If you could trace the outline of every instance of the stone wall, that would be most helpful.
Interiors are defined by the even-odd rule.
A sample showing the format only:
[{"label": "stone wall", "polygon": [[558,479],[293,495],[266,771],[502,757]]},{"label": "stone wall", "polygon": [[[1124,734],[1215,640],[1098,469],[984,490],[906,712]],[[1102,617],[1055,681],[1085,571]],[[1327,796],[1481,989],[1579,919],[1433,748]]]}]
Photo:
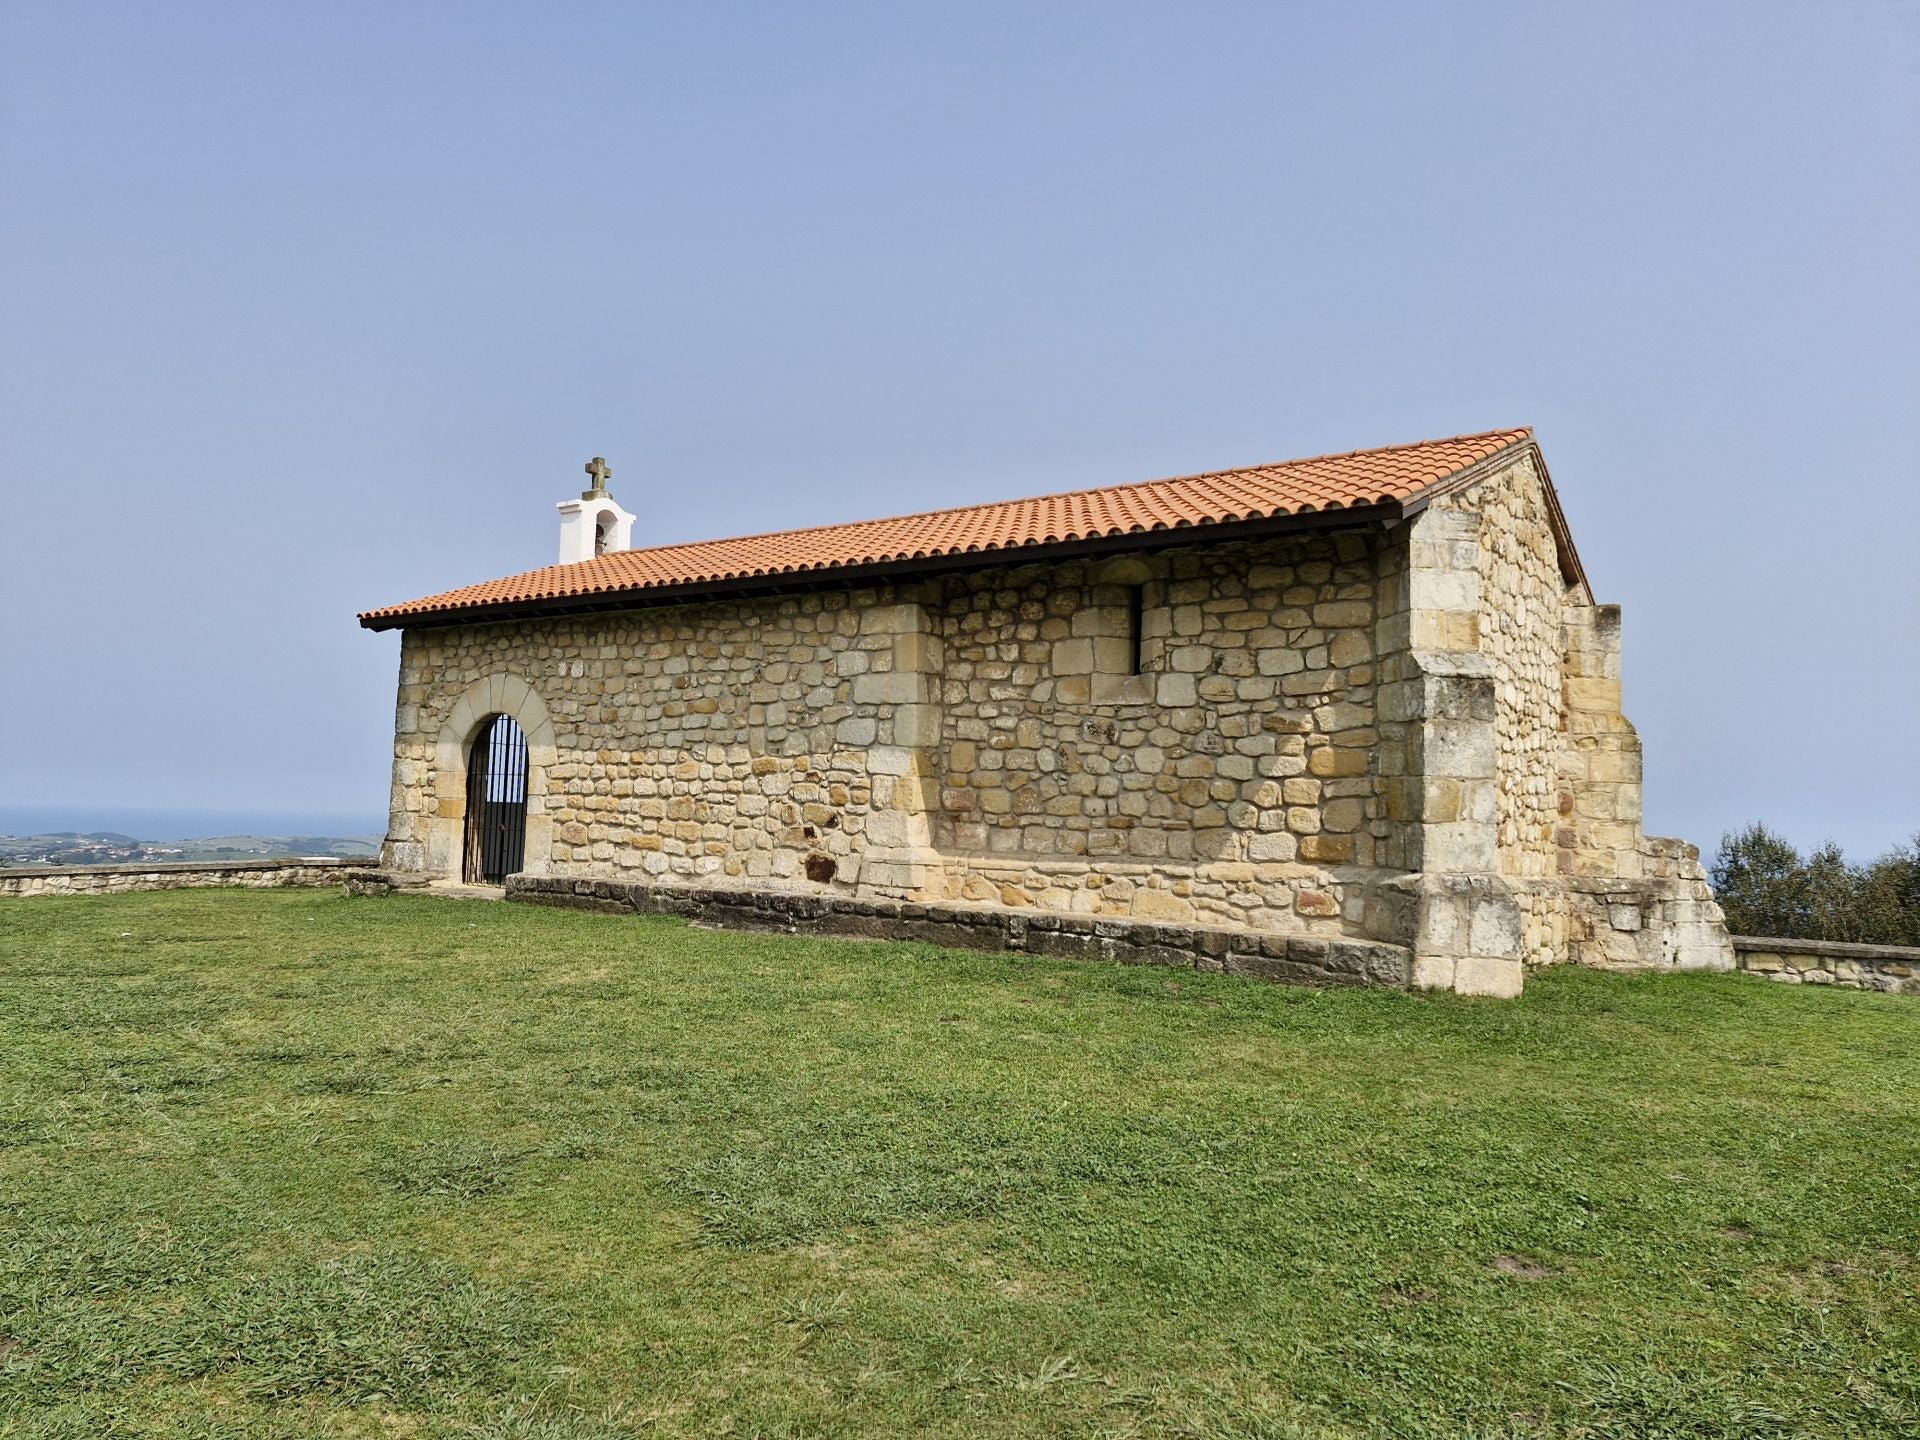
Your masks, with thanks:
[{"label": "stone wall", "polygon": [[1564,732],[1558,755],[1560,816],[1553,835],[1559,900],[1551,909],[1554,930],[1540,958],[1619,968],[1669,967],[1726,969],[1735,963],[1722,913],[1713,898],[1697,848],[1679,839],[1645,836],[1642,821],[1642,749],[1638,734],[1622,712],[1620,607],[1570,602],[1563,611]]},{"label": "stone wall", "polygon": [[1400,872],[1377,883],[1366,902],[1365,929],[1376,938],[1406,944],[1415,952],[1414,985],[1502,996],[1518,995],[1523,982],[1523,916],[1501,868],[1499,718],[1501,699],[1494,663],[1482,646],[1489,628],[1481,517],[1470,508],[1436,502],[1394,536],[1394,551],[1382,561],[1382,616],[1379,628],[1381,734],[1376,778],[1392,825],[1382,856]]},{"label": "stone wall", "polygon": [[914,683],[906,660],[921,622],[888,591],[822,594],[743,606],[693,606],[595,617],[407,631],[403,641],[387,863],[390,869],[452,875],[459,871],[467,750],[481,722],[494,713],[513,714],[528,731],[530,756],[528,872],[559,866],[588,873],[855,884],[877,817],[903,803],[920,808],[897,761],[922,735],[926,717],[888,699],[895,684]]},{"label": "stone wall", "polygon": [[214,887],[262,888],[340,885],[373,869],[368,863],[316,857],[312,859],[21,867],[0,869],[0,897],[90,894]]},{"label": "stone wall", "polygon": [[1530,456],[1439,502],[1445,508],[1478,517],[1475,563],[1481,597],[1478,649],[1491,661],[1495,704],[1496,818],[1501,874],[1535,880],[1555,874],[1554,833],[1558,819],[1559,785],[1556,765],[1563,730],[1562,619],[1564,606],[1585,596],[1564,577],[1538,470]]},{"label": "stone wall", "polygon": [[[1529,455],[1435,502],[1422,522],[1430,528],[1447,527],[1452,607],[1471,614],[1470,634],[1448,635],[1448,647],[1484,658],[1492,741],[1491,842],[1498,855],[1494,867],[1519,918],[1519,954],[1531,965],[1567,960],[1570,936],[1584,927],[1574,916],[1584,905],[1560,884],[1563,830],[1572,802],[1563,778],[1563,756],[1574,739],[1570,734],[1571,686],[1566,639],[1568,615],[1592,610],[1583,586],[1565,574],[1539,465]],[[1461,868],[1461,858],[1443,859],[1443,868]],[[1501,889],[1488,883],[1489,896]]]},{"label": "stone wall", "polygon": [[1783,983],[1826,985],[1920,996],[1920,948],[1738,936],[1731,938],[1739,970]]},{"label": "stone wall", "polygon": [[[1378,537],[1344,534],[1177,551],[1151,558],[977,573],[947,579],[929,600],[944,651],[940,805],[933,837],[945,860],[946,896],[1083,912],[1339,931],[1352,878],[1376,865],[1375,840],[1386,824],[1370,773],[1375,727],[1373,663]],[[1141,674],[1129,673],[1126,633],[1130,605],[1138,604]],[[1349,898],[1347,920],[1359,920],[1359,900]]]},{"label": "stone wall", "polygon": [[576,877],[520,875],[508,878],[507,900],[610,913],[659,913],[681,916],[702,924],[753,931],[926,942],[949,947],[1112,963],[1166,966],[1304,984],[1406,987],[1411,960],[1404,949],[1371,941],[1252,931],[1243,927],[1200,926],[1017,909],[997,904],[927,903],[729,887],[695,887]]},{"label": "stone wall", "polygon": [[[532,770],[527,871],[811,887],[875,896],[979,900],[1077,913],[1230,923],[1335,935],[1355,932],[1389,822],[1372,772],[1375,599],[1381,537],[1349,533],[1282,538],[1119,559],[984,570],[897,588],[405,632],[387,863],[395,869],[449,875],[458,868],[467,744],[489,713],[513,713],[529,731]],[[1131,626],[1138,615],[1140,674],[1131,673]]]},{"label": "stone wall", "polygon": [[1399,828],[1382,848],[1383,858],[1416,878],[1382,880],[1373,896],[1367,932],[1411,945],[1417,955],[1415,984],[1506,994],[1519,992],[1523,964],[1557,963],[1724,968],[1732,963],[1722,920],[1691,845],[1645,837],[1640,827],[1639,740],[1620,711],[1619,609],[1593,606],[1583,584],[1564,572],[1542,472],[1530,454],[1433,501],[1405,532],[1404,563],[1387,556],[1380,647],[1382,742],[1377,774]]},{"label": "stone wall", "polygon": [[1622,712],[1621,613],[1619,606],[1570,603],[1563,612],[1564,733],[1558,755],[1560,814],[1554,833],[1556,873],[1569,876],[1638,878],[1646,872],[1642,825],[1642,751],[1638,733]]},{"label": "stone wall", "polygon": [[1520,917],[1522,954],[1530,964],[1552,963],[1567,957],[1570,901],[1557,884],[1556,836],[1564,800],[1558,767],[1567,732],[1563,621],[1568,610],[1585,604],[1585,588],[1564,574],[1540,468],[1530,455],[1435,503],[1439,508],[1474,519],[1474,567],[1480,586],[1478,649],[1489,661],[1493,693],[1498,873],[1507,879]]}]

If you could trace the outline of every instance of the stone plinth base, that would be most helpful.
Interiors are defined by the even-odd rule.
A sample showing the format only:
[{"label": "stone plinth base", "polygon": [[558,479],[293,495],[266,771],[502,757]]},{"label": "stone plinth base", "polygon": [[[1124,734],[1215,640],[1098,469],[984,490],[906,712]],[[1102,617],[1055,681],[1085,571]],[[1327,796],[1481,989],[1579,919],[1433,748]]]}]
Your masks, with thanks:
[{"label": "stone plinth base", "polygon": [[683,887],[601,879],[516,875],[506,881],[507,900],[611,913],[663,913],[730,929],[888,940],[915,940],[956,948],[1118,963],[1161,965],[1310,985],[1350,984],[1406,988],[1412,979],[1411,955],[1405,947],[1375,941],[1280,934],[1222,927],[1181,925],[959,903],[932,904],[770,890]]}]

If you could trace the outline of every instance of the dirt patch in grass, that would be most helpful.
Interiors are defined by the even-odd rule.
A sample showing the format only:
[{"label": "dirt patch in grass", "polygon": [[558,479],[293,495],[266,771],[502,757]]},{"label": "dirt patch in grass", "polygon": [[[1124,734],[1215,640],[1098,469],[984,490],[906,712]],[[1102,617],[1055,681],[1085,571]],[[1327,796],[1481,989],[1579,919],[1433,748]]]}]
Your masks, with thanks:
[{"label": "dirt patch in grass", "polygon": [[1559,1273],[1553,1268],[1525,1256],[1503,1253],[1496,1256],[1491,1263],[1491,1268],[1501,1274],[1521,1279],[1534,1280],[1550,1278]]}]

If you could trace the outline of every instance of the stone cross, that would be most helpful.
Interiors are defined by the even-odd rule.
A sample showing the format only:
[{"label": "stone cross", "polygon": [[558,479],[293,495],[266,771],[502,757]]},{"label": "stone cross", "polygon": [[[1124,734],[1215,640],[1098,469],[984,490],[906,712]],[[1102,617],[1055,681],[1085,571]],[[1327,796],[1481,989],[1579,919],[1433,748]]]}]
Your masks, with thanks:
[{"label": "stone cross", "polygon": [[588,496],[607,494],[607,482],[613,473],[611,468],[603,458],[596,456],[585,465],[584,470],[593,480],[593,489],[587,493]]}]

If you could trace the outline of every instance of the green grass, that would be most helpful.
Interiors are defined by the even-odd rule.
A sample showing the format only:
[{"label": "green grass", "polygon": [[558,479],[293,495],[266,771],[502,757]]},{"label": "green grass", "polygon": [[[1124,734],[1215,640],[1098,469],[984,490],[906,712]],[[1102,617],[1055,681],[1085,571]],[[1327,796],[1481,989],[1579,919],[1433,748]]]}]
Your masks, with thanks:
[{"label": "green grass", "polygon": [[26,900],[0,904],[0,1435],[391,1436],[604,1440],[629,1436],[1710,1437],[1912,1435],[1920,1425],[1920,1004],[1894,997],[1765,985],[1742,977],[1537,976],[1520,1002],[1287,989],[1222,978],[877,945],[748,936],[513,906],[285,890]]}]

